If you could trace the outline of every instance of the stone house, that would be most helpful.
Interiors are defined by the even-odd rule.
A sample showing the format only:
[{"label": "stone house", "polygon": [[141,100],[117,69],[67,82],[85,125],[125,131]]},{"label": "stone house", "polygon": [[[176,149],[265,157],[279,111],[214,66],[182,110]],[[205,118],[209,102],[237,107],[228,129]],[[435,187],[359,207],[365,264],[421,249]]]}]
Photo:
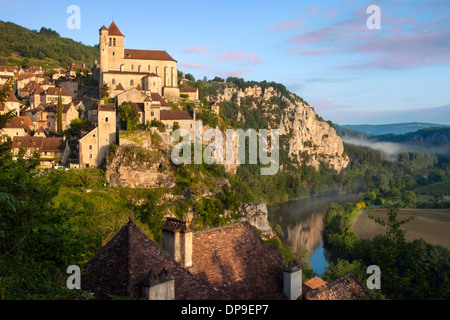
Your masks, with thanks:
[{"label": "stone house", "polygon": [[[27,117],[23,117],[15,116],[6,124],[4,128],[0,130],[0,134],[8,136],[12,139],[15,137],[21,137],[30,135],[31,133],[35,128],[35,127],[31,120]],[[6,140],[6,137],[2,137],[1,140],[4,141]]]},{"label": "stone house", "polygon": [[[35,108],[28,107],[22,110],[22,114],[29,117],[35,124],[37,128],[43,128],[48,131],[57,132],[57,105],[53,103],[41,103]],[[62,130],[64,131],[70,128],[71,121],[79,117],[78,109],[76,104],[74,102],[70,102],[70,103],[62,105]]]},{"label": "stone house", "polygon": [[188,130],[193,140],[194,134],[195,113],[192,113],[194,116],[194,118],[189,111],[185,110],[160,110],[160,120],[166,127],[170,132],[176,128],[184,129]]},{"label": "stone house", "polygon": [[[15,111],[16,115],[20,115],[21,102],[17,98],[14,93],[13,90],[11,90],[7,99],[4,103],[0,103],[0,114],[2,114],[6,113],[10,111]],[[3,84],[0,84],[0,90],[2,90],[4,86]]]},{"label": "stone house", "polygon": [[180,95],[186,95],[188,96],[188,100],[193,102],[199,100],[199,93],[198,88],[197,88],[184,87],[180,88]]},{"label": "stone house", "polygon": [[79,155],[79,167],[83,169],[88,168],[95,168],[101,166],[109,151],[110,145],[112,143],[116,143],[117,124],[116,117],[116,110],[114,104],[104,104],[102,99],[98,106],[98,126],[84,136],[78,141]]},{"label": "stone house", "polygon": [[[83,275],[81,281],[82,289],[91,292],[99,299],[108,299],[109,295],[126,296],[135,299],[143,298],[150,300],[257,300],[338,299],[358,299],[371,297],[355,277],[349,275],[331,282],[318,284],[316,280],[302,283],[302,269],[294,262],[285,267],[284,259],[277,247],[268,247],[248,222],[241,222],[195,232],[190,229],[186,221],[168,217],[162,229],[162,243],[161,247],[150,239],[130,218],[129,222],[93,257],[85,265],[87,273]],[[302,293],[304,287],[306,292]]]},{"label": "stone house", "polygon": [[56,104],[58,101],[58,97],[61,96],[62,103],[65,104],[71,103],[73,99],[72,97],[64,88],[56,87],[49,87],[48,89],[44,91],[40,94],[41,98],[41,103],[52,103],[52,102]]},{"label": "stone house", "polygon": [[68,141],[60,137],[56,137],[28,136],[24,136],[22,137],[14,137],[12,143],[13,154],[16,156],[23,147],[26,151],[25,156],[30,157],[36,152],[38,152],[41,158],[40,168],[49,168],[58,165],[62,165],[67,163],[70,152]]}]

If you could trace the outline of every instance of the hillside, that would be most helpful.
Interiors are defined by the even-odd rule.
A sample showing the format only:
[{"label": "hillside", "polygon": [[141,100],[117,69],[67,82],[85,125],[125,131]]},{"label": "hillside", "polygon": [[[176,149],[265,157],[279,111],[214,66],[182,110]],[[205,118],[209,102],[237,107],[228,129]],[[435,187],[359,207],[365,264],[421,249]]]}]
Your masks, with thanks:
[{"label": "hillside", "polygon": [[0,65],[20,66],[27,67],[31,65],[38,65],[46,69],[52,67],[66,67],[72,63],[85,63],[89,66],[93,64],[94,60],[98,58],[98,48],[82,44],[71,39],[61,37],[58,33],[50,29],[43,27],[40,31],[30,30],[13,23],[9,22],[0,21]]},{"label": "hillside", "polygon": [[[416,131],[423,129],[437,127],[444,127],[444,125],[431,123],[412,122],[410,123],[397,123],[391,124],[371,125],[367,124],[357,125],[342,125],[344,132],[346,128],[347,129],[355,130],[361,132],[371,135],[396,134],[403,134]],[[347,131],[347,133],[351,133],[351,131]]]}]

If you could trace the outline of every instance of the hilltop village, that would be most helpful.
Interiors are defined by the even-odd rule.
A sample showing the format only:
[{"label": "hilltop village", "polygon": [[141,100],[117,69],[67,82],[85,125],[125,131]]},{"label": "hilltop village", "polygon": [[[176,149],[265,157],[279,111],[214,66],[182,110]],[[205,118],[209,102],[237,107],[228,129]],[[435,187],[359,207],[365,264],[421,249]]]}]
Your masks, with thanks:
[{"label": "hilltop village", "polygon": [[[93,68],[80,64],[72,64],[65,69],[56,69],[49,78],[40,67],[18,68],[0,65],[0,90],[9,85],[11,89],[7,100],[0,105],[0,114],[15,112],[15,116],[1,132],[2,141],[11,138],[14,155],[25,151],[26,157],[39,152],[42,168],[89,169],[103,167],[111,146],[121,144],[119,132],[124,129],[118,115],[119,106],[131,103],[138,115],[138,125],[145,129],[168,133],[179,127],[193,132],[197,106],[202,107],[197,88],[188,87],[186,80],[177,68],[177,61],[165,51],[125,49],[125,37],[113,21],[109,27],[102,26],[99,31],[100,60],[95,62]],[[86,264],[87,273],[83,275],[82,288],[100,299],[117,296],[155,300],[226,299],[311,299],[372,299],[371,295],[355,276],[349,274],[328,283],[316,277],[304,282],[301,268],[294,260],[287,264],[279,250],[267,246],[252,224],[245,220],[223,226],[195,232],[190,229],[188,221],[167,216],[162,229],[162,247],[153,241],[136,225],[132,219],[95,255]],[[207,108],[219,115],[220,105],[212,100]],[[194,104],[194,109],[179,109],[179,102]],[[86,77],[96,81],[87,84]]]},{"label": "hilltop village", "polygon": [[[72,63],[67,69],[56,69],[51,77],[45,76],[42,67],[32,66],[26,69],[4,66],[0,66],[0,89],[10,83],[11,90],[6,102],[0,105],[0,115],[13,110],[16,115],[1,132],[3,142],[8,135],[12,140],[13,153],[18,153],[21,148],[25,149],[28,156],[38,151],[41,158],[41,168],[47,168],[64,166],[68,168],[96,168],[103,165],[111,143],[118,143],[118,132],[121,123],[117,117],[117,107],[124,103],[134,103],[139,116],[138,124],[150,126],[151,122],[164,125],[165,130],[170,131],[179,127],[193,132],[194,110],[181,110],[173,105],[182,100],[199,106],[198,88],[187,88],[185,79],[178,79],[177,62],[165,51],[124,49],[125,37],[113,21],[107,29],[104,25],[100,30],[100,61],[91,68],[85,65]],[[98,88],[87,86],[81,81],[82,76],[93,78],[98,84]],[[79,123],[83,123],[82,129],[77,132],[69,131]],[[211,102],[211,109],[218,114],[219,105]]]}]

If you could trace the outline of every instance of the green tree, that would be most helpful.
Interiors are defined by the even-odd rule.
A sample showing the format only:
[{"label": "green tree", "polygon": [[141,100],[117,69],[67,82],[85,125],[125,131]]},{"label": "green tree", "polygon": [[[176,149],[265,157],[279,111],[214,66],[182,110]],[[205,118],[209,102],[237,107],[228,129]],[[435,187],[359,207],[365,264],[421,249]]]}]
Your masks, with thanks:
[{"label": "green tree", "polygon": [[57,131],[58,133],[62,133],[63,129],[62,126],[62,100],[61,95],[59,95],[57,105]]},{"label": "green tree", "polygon": [[109,88],[108,83],[107,85],[106,83],[101,86],[100,92],[99,94],[101,99],[108,98],[109,96]]},{"label": "green tree", "polygon": [[402,195],[402,200],[406,205],[410,207],[414,207],[416,203],[417,199],[417,195],[414,192],[410,191],[404,191]]},{"label": "green tree", "polygon": [[139,119],[139,114],[137,110],[136,105],[130,101],[129,102],[125,102],[121,104],[118,108],[117,115],[120,120],[121,124],[122,127],[129,131],[131,130],[135,130],[137,126]]}]

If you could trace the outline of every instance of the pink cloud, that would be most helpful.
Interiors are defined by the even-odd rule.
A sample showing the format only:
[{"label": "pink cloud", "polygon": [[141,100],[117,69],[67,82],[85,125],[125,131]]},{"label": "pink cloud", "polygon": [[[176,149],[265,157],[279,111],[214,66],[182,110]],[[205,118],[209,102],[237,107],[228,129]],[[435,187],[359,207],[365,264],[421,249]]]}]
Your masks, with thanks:
[{"label": "pink cloud", "polygon": [[243,77],[248,74],[253,72],[255,70],[251,69],[245,69],[245,70],[227,71],[220,71],[216,70],[215,73],[216,74],[217,74],[221,77],[225,78],[225,79],[229,77]]},{"label": "pink cloud", "polygon": [[178,64],[182,67],[190,69],[201,70],[210,70],[210,67],[205,65],[201,65],[193,63],[187,62],[181,62]]},{"label": "pink cloud", "polygon": [[315,6],[312,6],[308,8],[308,12],[311,14],[315,14],[319,13],[319,9]]},{"label": "pink cloud", "polygon": [[187,53],[198,53],[209,56],[212,55],[211,53],[207,51],[208,47],[206,46],[198,46],[194,47],[188,48],[184,50]]},{"label": "pink cloud", "polygon": [[298,18],[285,20],[279,23],[275,24],[274,24],[268,29],[264,31],[267,32],[272,33],[275,32],[279,32],[287,30],[291,30],[296,29],[302,25],[307,21],[303,19],[303,14],[301,14],[297,17]]},{"label": "pink cloud", "polygon": [[237,63],[242,65],[257,64],[264,62],[256,55],[257,54],[247,52],[239,51],[229,52],[225,51],[221,57],[218,57],[214,59],[217,61],[229,61]]}]

